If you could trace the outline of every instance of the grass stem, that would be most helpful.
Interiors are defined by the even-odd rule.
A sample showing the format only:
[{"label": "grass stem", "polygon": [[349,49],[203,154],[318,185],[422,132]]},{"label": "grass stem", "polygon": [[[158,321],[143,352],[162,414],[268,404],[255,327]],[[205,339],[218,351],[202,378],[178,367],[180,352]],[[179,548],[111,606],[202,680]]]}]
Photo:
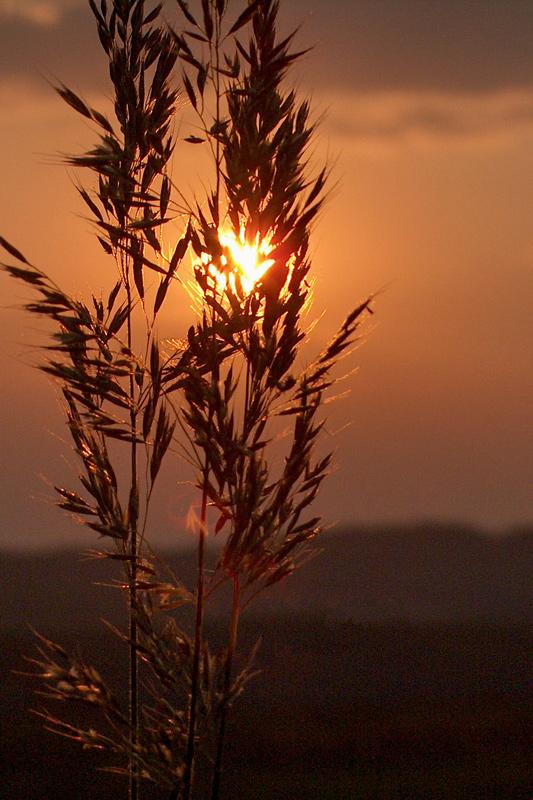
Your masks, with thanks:
[{"label": "grass stem", "polygon": [[[200,666],[203,624],[205,584],[205,543],[207,519],[207,492],[204,484],[200,522],[197,558],[197,583],[195,629],[194,649],[189,707],[189,722],[185,773],[183,781],[183,791],[182,796],[183,800],[189,800],[191,795],[194,769],[198,699],[198,691],[200,675]],[[209,468],[206,463],[206,474]]]},{"label": "grass stem", "polygon": [[234,575],[233,580],[233,592],[229,633],[229,640],[225,666],[224,685],[224,690],[220,715],[220,721],[218,735],[216,758],[213,777],[211,800],[219,800],[223,762],[227,720],[229,709],[229,698],[234,659],[237,646],[238,627],[240,611],[240,584],[238,575]]},{"label": "grass stem", "polygon": [[[131,444],[130,455],[131,460],[130,465],[130,499],[129,503],[130,523],[129,555],[131,559],[129,574],[129,594],[130,608],[129,631],[130,641],[129,652],[130,686],[129,703],[131,734],[130,742],[132,755],[130,761],[129,792],[129,800],[138,800],[139,790],[139,781],[137,761],[135,755],[138,743],[138,706],[139,702],[138,677],[139,668],[138,659],[138,633],[134,610],[137,604],[137,569],[138,547],[138,476],[137,453],[137,421],[135,407],[135,388],[134,377],[131,373],[129,377],[130,411],[130,427],[133,435]],[[129,307],[131,307],[131,292],[128,269],[124,270],[126,293]],[[128,347],[131,352],[132,345],[132,324],[131,315],[127,317],[127,335]]]}]

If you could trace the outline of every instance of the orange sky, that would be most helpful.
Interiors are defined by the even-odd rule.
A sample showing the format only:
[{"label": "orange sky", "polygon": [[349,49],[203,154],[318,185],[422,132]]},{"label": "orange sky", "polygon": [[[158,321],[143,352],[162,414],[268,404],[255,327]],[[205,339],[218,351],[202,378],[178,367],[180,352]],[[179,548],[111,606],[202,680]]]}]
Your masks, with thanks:
[{"label": "orange sky", "polygon": [[[335,190],[314,235],[315,314],[327,311],[313,339],[318,348],[359,300],[384,287],[363,345],[345,365],[359,370],[341,387],[351,390],[331,411],[329,443],[338,448],[336,469],[317,504],[328,521],[380,522],[427,519],[461,520],[495,530],[533,521],[532,323],[533,271],[533,65],[530,46],[533,34],[533,4],[520,1],[455,2],[282,0],[283,18],[293,24],[303,23],[297,44],[317,46],[293,74],[303,95],[310,93],[318,115],[325,115],[314,147],[316,161],[331,160]],[[62,80],[95,104],[105,103],[106,69],[86,0],[0,0],[0,233],[67,288],[96,291],[110,282],[109,267],[93,240],[68,172],[57,164],[57,152],[78,152],[95,140],[89,128],[53,94],[46,80]],[[28,363],[37,360],[30,346],[41,341],[35,321],[11,309],[23,295],[5,276],[0,276],[1,451],[3,460],[0,488],[3,512],[0,547],[32,547],[78,541],[81,534],[39,499],[50,495],[39,474],[55,482],[69,479],[61,439],[65,434],[55,392]],[[188,501],[174,482],[168,488],[158,523],[164,536],[171,536]],[[174,163],[185,184],[195,185],[197,171],[189,145],[179,144]],[[186,319],[177,306],[175,318],[166,317],[167,332],[182,335]]]}]

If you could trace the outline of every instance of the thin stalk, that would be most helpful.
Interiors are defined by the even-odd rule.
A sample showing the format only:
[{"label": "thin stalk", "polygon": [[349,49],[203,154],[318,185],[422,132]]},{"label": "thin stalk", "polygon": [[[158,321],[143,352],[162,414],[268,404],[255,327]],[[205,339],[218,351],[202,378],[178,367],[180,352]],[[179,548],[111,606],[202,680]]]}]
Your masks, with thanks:
[{"label": "thin stalk", "polygon": [[[215,66],[216,70],[215,79],[216,91],[215,89],[216,103],[216,122],[218,127],[220,120],[220,25],[221,18],[215,6]],[[219,214],[221,174],[221,146],[219,137],[217,134],[216,143],[216,202],[215,209],[216,213],[214,221],[218,229],[220,223]]]},{"label": "thin stalk", "polygon": [[[204,470],[204,486],[202,494],[202,501],[198,547],[198,564],[195,633],[193,664],[191,679],[191,689],[186,763],[182,796],[183,800],[190,800],[194,766],[197,710],[198,700],[198,689],[200,674],[200,662],[202,639],[205,586],[205,542],[207,519],[207,473],[210,468],[207,455]],[[178,795],[173,792],[170,800]]]},{"label": "thin stalk", "polygon": [[239,578],[237,574],[233,578],[233,593],[229,634],[229,638],[224,677],[224,691],[221,708],[216,757],[213,778],[211,800],[219,800],[223,762],[226,728],[229,708],[228,699],[230,691],[234,656],[236,652],[239,617],[240,613],[240,587]]},{"label": "thin stalk", "polygon": [[[207,519],[207,507],[208,501],[207,486],[210,467],[208,455],[206,453],[203,475],[203,485],[197,563],[198,574],[197,581],[197,587],[194,654],[191,681],[191,691],[186,762],[182,800],[189,800],[191,794],[195,754],[195,745],[199,679],[205,594],[205,542]],[[220,120],[220,82],[219,61],[220,39],[220,17],[215,6],[215,66],[216,122]],[[219,225],[219,213],[221,170],[220,142],[217,137],[216,144],[216,184],[214,210],[214,222],[217,229]],[[212,416],[211,409],[209,423],[210,428]],[[173,792],[170,800],[178,795]]]},{"label": "thin stalk", "polygon": [[[135,388],[134,377],[131,373],[129,377],[130,411],[130,425],[132,436],[130,455],[130,466],[131,476],[129,505],[130,517],[130,528],[129,551],[130,560],[129,583],[130,616],[129,621],[129,635],[130,639],[129,658],[129,682],[130,743],[132,755],[130,761],[129,800],[138,800],[139,790],[138,763],[134,754],[138,743],[138,686],[139,678],[137,644],[138,637],[137,624],[133,611],[137,602],[137,568],[138,546],[138,484],[137,431],[137,419],[134,402],[135,398]],[[123,267],[123,273],[128,305],[131,310],[131,290],[128,269]],[[127,342],[130,353],[132,346],[132,324],[130,311],[127,321]]]},{"label": "thin stalk", "polygon": [[[137,559],[138,553],[137,530],[137,522],[131,525],[130,555],[131,559],[130,584],[130,705],[131,740],[132,752],[135,753],[138,741],[138,664],[137,641],[138,636],[137,625],[133,612],[137,599]],[[130,800],[138,800],[138,767],[136,757],[132,756],[130,767],[130,789],[129,794]],[[137,492],[137,462],[136,443],[132,442],[131,467],[132,471],[131,484],[133,491]],[[135,415],[132,415],[132,424],[136,424]]]},{"label": "thin stalk", "polygon": [[[202,477],[202,495],[197,562],[197,587],[194,652],[191,679],[191,690],[189,714],[189,722],[185,771],[183,781],[183,787],[182,800],[190,800],[192,787],[195,755],[198,696],[198,691],[200,676],[200,666],[205,596],[205,542],[207,530],[207,510],[209,498],[208,493],[209,472],[211,468],[209,455],[206,451]],[[213,359],[212,380],[218,380],[219,375],[216,353],[216,343],[213,339]],[[211,430],[214,410],[212,404],[209,409],[208,426],[208,431]],[[215,311],[213,310],[212,330],[214,330],[214,323]],[[177,796],[173,793],[170,800]]]}]

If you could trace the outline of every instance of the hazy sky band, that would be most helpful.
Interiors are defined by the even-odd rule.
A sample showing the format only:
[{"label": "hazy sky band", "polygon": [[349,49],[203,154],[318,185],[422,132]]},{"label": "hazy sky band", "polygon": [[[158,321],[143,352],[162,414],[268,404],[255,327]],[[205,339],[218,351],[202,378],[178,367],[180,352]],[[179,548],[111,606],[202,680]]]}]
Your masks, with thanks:
[{"label": "hazy sky band", "polygon": [[[315,46],[293,74],[301,93],[310,94],[318,117],[323,116],[313,156],[331,159],[335,187],[327,212],[315,231],[316,312],[328,311],[316,334],[325,338],[354,301],[387,285],[377,303],[376,326],[349,364],[361,369],[346,385],[353,393],[339,404],[330,425],[340,467],[323,491],[321,509],[331,521],[459,518],[495,528],[532,520],[533,424],[529,401],[533,393],[532,355],[533,237],[530,220],[533,201],[533,3],[519,1],[417,2],[281,0],[286,28],[302,23],[297,46]],[[107,269],[82,220],[70,174],[56,166],[58,154],[92,144],[91,131],[53,92],[49,82],[63,81],[100,107],[108,90],[106,65],[86,0],[28,2],[0,0],[0,154],[2,234],[67,283],[89,273],[98,259],[97,282]],[[0,445],[12,458],[0,488],[8,526],[34,542],[54,534],[57,518],[47,509],[36,523],[38,503],[22,508],[16,497],[47,495],[38,474],[55,479],[60,457],[47,464],[50,431],[63,435],[53,391],[23,363],[32,337],[20,315],[0,310],[0,330],[9,343],[0,364],[5,376],[2,403],[5,424]],[[187,501],[172,487],[162,514],[168,529],[173,531]],[[29,388],[40,397],[38,408],[27,405],[27,416],[15,421]],[[191,159],[191,149],[181,141],[176,150],[177,169]],[[2,277],[4,308],[21,300]],[[32,419],[40,416],[43,428],[33,435]],[[193,171],[182,178],[192,186]],[[175,2],[167,0],[169,17]]]}]

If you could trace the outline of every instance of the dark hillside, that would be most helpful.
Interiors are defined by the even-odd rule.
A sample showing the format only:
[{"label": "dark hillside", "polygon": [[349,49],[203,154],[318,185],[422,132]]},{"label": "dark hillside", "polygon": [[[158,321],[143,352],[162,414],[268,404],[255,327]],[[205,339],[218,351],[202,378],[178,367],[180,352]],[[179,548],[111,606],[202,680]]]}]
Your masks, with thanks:
[{"label": "dark hillside", "polygon": [[[327,614],[356,622],[496,622],[521,623],[533,620],[533,531],[497,538],[485,536],[462,526],[426,526],[381,529],[355,529],[325,533],[319,541],[323,551],[275,589],[258,605],[262,612]],[[118,574],[110,563],[69,552],[32,555],[0,554],[0,629],[18,631],[28,623],[39,629],[83,628],[93,624],[95,617],[117,622],[124,611],[120,591],[111,587]],[[186,584],[194,585],[194,554],[164,554],[174,571]]]},{"label": "dark hillside", "polygon": [[428,525],[382,529],[362,529],[325,533],[320,540],[324,552],[301,569],[287,585],[284,599],[296,608],[305,607],[310,602],[316,608],[327,609],[336,615],[347,616],[359,621],[406,620],[414,622],[459,621],[533,621],[533,530],[528,530],[511,536],[491,537],[462,526]]}]

